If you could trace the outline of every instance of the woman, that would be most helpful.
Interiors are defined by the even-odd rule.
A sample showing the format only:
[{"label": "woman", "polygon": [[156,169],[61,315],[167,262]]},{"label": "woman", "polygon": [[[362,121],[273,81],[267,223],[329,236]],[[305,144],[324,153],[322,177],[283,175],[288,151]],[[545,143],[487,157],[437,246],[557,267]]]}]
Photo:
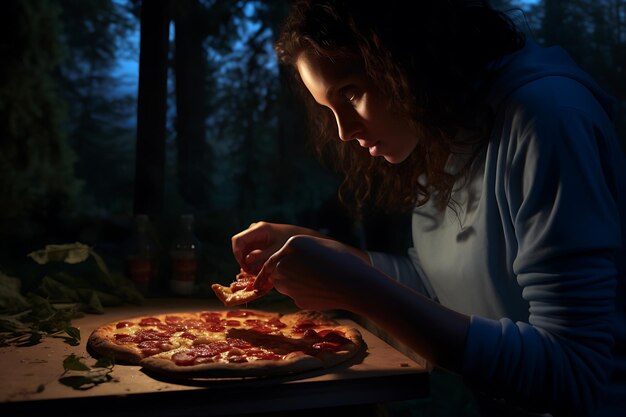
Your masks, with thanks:
[{"label": "woman", "polygon": [[613,129],[611,99],[558,48],[540,48],[506,17],[480,1],[388,1],[379,7],[363,1],[296,1],[285,22],[276,45],[279,60],[294,72],[317,127],[314,138],[320,155],[332,155],[345,176],[340,196],[359,210],[367,201],[389,210],[412,209],[413,246],[404,257],[356,249],[299,226],[258,222],[232,238],[233,252],[242,269],[258,274],[258,286],[272,285],[302,308],[347,310],[371,320],[435,365],[458,374],[486,403],[485,410],[591,416],[622,415],[626,405],[626,322],[624,313],[626,182],[624,157]]}]

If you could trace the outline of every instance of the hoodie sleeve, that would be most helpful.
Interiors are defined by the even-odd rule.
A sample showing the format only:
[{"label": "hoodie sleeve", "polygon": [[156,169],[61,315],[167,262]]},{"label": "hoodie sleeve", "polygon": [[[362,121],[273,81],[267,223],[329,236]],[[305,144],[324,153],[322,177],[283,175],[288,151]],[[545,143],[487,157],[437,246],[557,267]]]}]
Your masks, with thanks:
[{"label": "hoodie sleeve", "polygon": [[610,373],[613,336],[613,312],[617,273],[614,258],[621,244],[619,212],[605,176],[607,167],[603,165],[602,143],[614,139],[610,121],[588,90],[575,81],[561,77],[548,77],[531,83],[519,90],[509,99],[506,110],[499,121],[503,133],[497,144],[492,144],[488,160],[497,164],[496,194],[502,218],[511,220],[505,227],[508,242],[515,246],[513,267],[524,298],[530,305],[528,322],[514,322],[508,319],[493,320],[472,316],[466,347],[463,374],[468,383],[495,398],[504,398],[540,412],[550,411],[555,415],[591,415],[598,404],[601,393]]}]

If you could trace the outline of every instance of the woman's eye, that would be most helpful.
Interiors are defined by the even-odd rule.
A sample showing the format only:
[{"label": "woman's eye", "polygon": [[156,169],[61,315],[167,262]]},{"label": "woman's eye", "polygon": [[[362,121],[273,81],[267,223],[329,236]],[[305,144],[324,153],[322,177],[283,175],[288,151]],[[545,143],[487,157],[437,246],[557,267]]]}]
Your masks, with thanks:
[{"label": "woman's eye", "polygon": [[352,88],[347,88],[341,91],[343,96],[346,100],[351,102],[355,100],[357,96],[356,90]]}]

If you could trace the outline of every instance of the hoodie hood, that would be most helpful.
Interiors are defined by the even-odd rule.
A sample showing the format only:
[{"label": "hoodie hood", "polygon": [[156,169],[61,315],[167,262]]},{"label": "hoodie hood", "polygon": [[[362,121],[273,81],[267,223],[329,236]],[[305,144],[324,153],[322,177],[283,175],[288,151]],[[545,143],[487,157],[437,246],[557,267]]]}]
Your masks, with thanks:
[{"label": "hoodie hood", "polygon": [[584,71],[578,66],[564,49],[558,46],[546,47],[539,46],[534,40],[527,36],[525,46],[517,52],[505,56],[490,64],[490,69],[495,75],[495,79],[492,83],[491,90],[487,97],[487,102],[493,109],[497,109],[501,103],[513,92],[524,85],[544,77],[555,76],[561,76],[571,78],[589,89],[607,113],[611,120],[615,120],[617,113],[617,102],[615,98],[607,93]]}]

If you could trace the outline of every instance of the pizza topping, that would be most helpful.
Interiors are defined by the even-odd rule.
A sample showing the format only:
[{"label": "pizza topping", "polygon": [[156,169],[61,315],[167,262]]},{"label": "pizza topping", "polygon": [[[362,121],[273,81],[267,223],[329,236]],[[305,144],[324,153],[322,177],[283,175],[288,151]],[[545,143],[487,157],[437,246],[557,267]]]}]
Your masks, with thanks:
[{"label": "pizza topping", "polygon": [[273,318],[267,321],[267,325],[275,328],[280,329],[287,327],[287,325],[281,321],[280,320],[279,318]]},{"label": "pizza topping", "polygon": [[218,312],[204,312],[200,314],[200,317],[207,322],[216,323],[214,322],[219,322],[222,318],[222,314]]},{"label": "pizza topping", "polygon": [[254,346],[248,342],[237,338],[227,338],[226,341],[214,342],[206,344],[195,345],[188,349],[179,351],[173,354],[171,358],[178,366],[189,366],[204,363],[220,362],[227,363],[240,363],[258,360],[280,360],[283,356],[268,349]]},{"label": "pizza topping", "polygon": [[167,315],[165,318],[164,322],[170,325],[175,325],[180,324],[183,320],[183,318],[178,316],[175,316]]},{"label": "pizza topping", "polygon": [[204,327],[209,331],[212,332],[221,332],[225,330],[226,328],[225,326],[219,325],[212,325]]},{"label": "pizza topping", "polygon": [[146,340],[158,340],[162,341],[165,340],[169,340],[169,339],[171,335],[167,333],[162,333],[155,330],[150,329],[144,330],[145,329],[141,329],[136,332],[136,336],[141,340],[145,341]]},{"label": "pizza topping", "polygon": [[258,277],[246,272],[241,269],[232,282],[228,285],[224,285],[216,283],[212,284],[211,287],[215,294],[222,302],[226,306],[232,306],[244,304],[256,300],[271,291],[272,285],[270,284],[259,287],[256,283]]},{"label": "pizza topping", "polygon": [[284,358],[284,355],[279,355],[273,352],[257,348],[254,348],[247,351],[247,353],[249,360],[279,360]]},{"label": "pizza topping", "polygon": [[197,356],[193,351],[181,351],[173,354],[171,359],[175,363],[180,366],[188,366],[193,365],[195,360]]},{"label": "pizza topping", "polygon": [[254,289],[254,285],[255,277],[253,276],[248,277],[250,278],[244,279],[238,279],[238,280],[231,283],[230,286],[231,291],[235,292],[237,291],[246,290],[250,291]]},{"label": "pizza topping", "polygon": [[230,310],[226,313],[227,317],[247,317],[251,316],[256,317],[262,317],[263,315],[251,311],[239,309],[234,309],[236,310]]},{"label": "pizza topping", "polygon": [[122,343],[128,343],[136,341],[136,339],[133,335],[125,334],[114,334],[114,337],[115,341]]},{"label": "pizza topping", "polygon": [[201,320],[195,319],[185,319],[187,320],[183,320],[181,324],[187,329],[199,329],[205,327],[205,322]]},{"label": "pizza topping", "polygon": [[[138,344],[138,348],[146,355],[152,355],[157,354],[163,351],[161,348],[162,346],[162,342],[157,340],[150,340],[146,341],[143,341]],[[168,349],[163,349],[166,350]]]},{"label": "pizza topping", "polygon": [[252,344],[242,339],[234,338],[228,338],[226,339],[230,346],[234,347],[235,348],[248,348],[252,347]]},{"label": "pizza topping", "polygon": [[151,317],[147,318],[143,318],[139,323],[139,326],[145,327],[146,326],[153,326],[158,324],[162,322],[157,318]]},{"label": "pizza topping", "polygon": [[298,322],[293,330],[293,333],[304,333],[306,332],[310,329],[317,327],[317,325],[314,321],[310,320],[304,320],[299,322]]},{"label": "pizza topping", "polygon": [[129,321],[121,321],[116,324],[116,328],[120,329],[121,328],[130,327],[134,325],[135,324]]}]

